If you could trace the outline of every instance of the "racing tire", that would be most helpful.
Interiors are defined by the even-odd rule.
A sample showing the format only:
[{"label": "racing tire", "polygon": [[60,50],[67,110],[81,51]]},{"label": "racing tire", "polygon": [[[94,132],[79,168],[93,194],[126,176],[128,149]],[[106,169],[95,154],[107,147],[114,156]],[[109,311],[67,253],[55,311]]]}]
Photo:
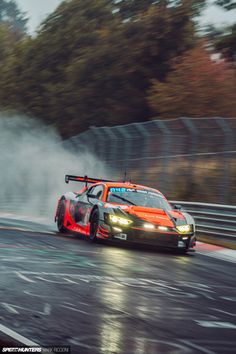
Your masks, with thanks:
[{"label": "racing tire", "polygon": [[177,254],[180,255],[187,255],[189,250],[187,249],[189,248],[185,248],[177,250]]},{"label": "racing tire", "polygon": [[65,214],[66,210],[66,205],[65,200],[61,200],[58,208],[59,208],[58,212],[57,223],[58,230],[63,233],[65,233],[67,230],[64,225]]},{"label": "racing tire", "polygon": [[97,236],[97,232],[99,224],[99,214],[98,210],[94,210],[91,217],[90,228],[89,240],[92,242],[94,242],[98,241]]}]

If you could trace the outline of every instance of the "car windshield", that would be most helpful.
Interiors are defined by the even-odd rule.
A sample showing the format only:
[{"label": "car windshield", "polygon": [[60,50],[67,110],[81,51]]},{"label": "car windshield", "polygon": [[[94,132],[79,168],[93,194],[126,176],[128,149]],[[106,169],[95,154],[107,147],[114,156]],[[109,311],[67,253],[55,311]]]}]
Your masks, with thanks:
[{"label": "car windshield", "polygon": [[107,199],[107,202],[112,202],[120,204],[141,206],[149,208],[161,209],[166,210],[172,210],[171,206],[162,195],[157,192],[142,189],[126,188],[113,188],[109,188]]}]

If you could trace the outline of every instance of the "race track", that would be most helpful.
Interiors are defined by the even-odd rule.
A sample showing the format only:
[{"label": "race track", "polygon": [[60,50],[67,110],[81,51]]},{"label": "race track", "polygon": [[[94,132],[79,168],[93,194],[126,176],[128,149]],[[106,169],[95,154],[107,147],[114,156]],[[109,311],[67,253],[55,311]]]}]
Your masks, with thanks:
[{"label": "race track", "polygon": [[184,256],[150,247],[121,245],[117,244],[92,244],[85,240],[74,236],[63,236],[56,233],[54,228],[37,222],[11,219],[2,217],[0,221],[0,271],[1,275],[0,290],[0,334],[1,344],[29,343],[42,346],[59,345],[71,347],[71,353],[85,354],[188,354],[192,353],[227,354],[236,352],[236,294],[235,279],[236,251],[226,251],[209,245],[199,244],[197,252]]}]

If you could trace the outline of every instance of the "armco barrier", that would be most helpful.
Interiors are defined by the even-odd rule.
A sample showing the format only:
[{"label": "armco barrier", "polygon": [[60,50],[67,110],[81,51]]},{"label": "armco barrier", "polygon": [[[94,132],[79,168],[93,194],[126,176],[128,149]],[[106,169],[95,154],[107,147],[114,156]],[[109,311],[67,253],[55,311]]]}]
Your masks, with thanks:
[{"label": "armco barrier", "polygon": [[182,205],[182,211],[186,211],[190,213],[194,218],[196,223],[196,229],[197,235],[208,236],[221,239],[222,238],[236,241],[236,206],[228,205],[213,204],[193,202],[175,201],[171,201],[172,204],[178,204]]}]

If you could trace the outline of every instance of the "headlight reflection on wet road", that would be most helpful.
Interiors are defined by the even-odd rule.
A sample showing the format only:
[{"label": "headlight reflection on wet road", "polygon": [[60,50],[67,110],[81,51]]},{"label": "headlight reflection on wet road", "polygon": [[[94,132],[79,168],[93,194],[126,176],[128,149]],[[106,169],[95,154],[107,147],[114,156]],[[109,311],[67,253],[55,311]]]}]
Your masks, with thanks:
[{"label": "headlight reflection on wet road", "polygon": [[[114,282],[112,281],[105,282],[103,287],[101,289],[101,298],[105,307],[108,307],[108,313],[101,313],[101,323],[100,350],[101,354],[106,352],[113,353],[122,353],[122,348],[121,343],[125,342],[125,324],[122,320],[122,317],[127,317],[125,316],[130,315],[122,310],[127,307],[127,302],[128,296],[127,291],[127,287],[117,282],[114,277]],[[123,251],[112,249],[105,249],[104,252],[104,262],[106,263],[112,264],[112,268],[115,267],[119,268],[121,264],[126,267],[127,271],[131,265],[132,261]],[[113,277],[114,275],[114,270],[109,267],[107,271],[108,271],[108,275]]]}]

